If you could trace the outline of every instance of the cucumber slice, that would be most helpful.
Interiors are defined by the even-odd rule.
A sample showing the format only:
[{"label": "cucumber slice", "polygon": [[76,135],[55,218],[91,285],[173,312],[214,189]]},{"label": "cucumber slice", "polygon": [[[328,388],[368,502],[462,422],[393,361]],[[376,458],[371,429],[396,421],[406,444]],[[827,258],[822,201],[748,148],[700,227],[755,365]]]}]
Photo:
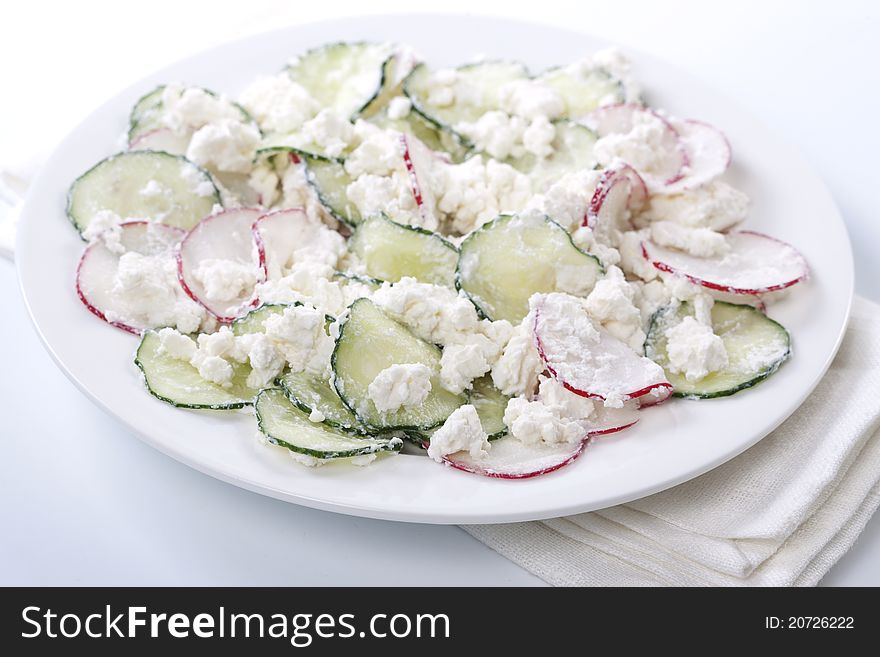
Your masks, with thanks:
[{"label": "cucumber slice", "polygon": [[[404,93],[410,98],[414,110],[442,129],[456,135],[453,126],[460,122],[474,122],[488,111],[499,109],[499,89],[509,82],[530,77],[526,67],[519,62],[488,61],[463,66],[456,68],[456,85],[465,90],[450,105],[442,106],[430,102],[431,91],[436,86],[432,80],[432,73],[426,65],[419,65],[410,73],[404,83]],[[469,143],[465,138],[459,137],[463,144]]]},{"label": "cucumber slice", "polygon": [[368,275],[386,281],[395,282],[407,275],[425,283],[453,286],[458,254],[456,247],[439,235],[422,228],[396,223],[383,214],[371,216],[358,225],[349,242],[349,248],[365,266]]},{"label": "cucumber slice", "polygon": [[402,445],[402,440],[396,437],[386,439],[382,438],[360,437],[338,431],[324,424],[311,422],[306,413],[291,402],[282,390],[268,389],[260,392],[255,401],[255,408],[259,429],[271,443],[298,453],[322,459],[343,458],[386,451],[393,452],[399,451]]},{"label": "cucumber slice", "polygon": [[[341,399],[359,418],[363,423],[379,430],[402,429],[427,430],[444,422],[454,410],[466,402],[466,396],[451,393],[442,387],[439,378],[441,352],[439,348],[416,337],[405,327],[388,317],[368,299],[360,298],[350,306],[348,319],[342,325],[331,360],[334,376],[334,385]],[[404,407],[393,413],[380,413],[368,396],[368,387],[379,373],[392,364],[421,363],[432,369],[432,389],[426,400],[416,407]]]},{"label": "cucumber slice", "polygon": [[146,126],[155,125],[160,114],[162,102],[162,95],[166,85],[160,85],[151,91],[143,95],[132,108],[129,119],[129,128],[128,135],[130,141],[139,135],[149,131],[147,129],[137,127],[142,123]]},{"label": "cucumber slice", "polygon": [[143,374],[146,386],[151,395],[178,408],[222,410],[235,409],[252,404],[258,391],[246,386],[246,380],[251,370],[249,365],[245,364],[232,363],[234,372],[231,386],[223,387],[207,381],[201,377],[197,369],[187,362],[159,352],[160,339],[155,331],[146,331],[136,352],[135,363]]},{"label": "cucumber slice", "polygon": [[663,307],[653,315],[645,345],[646,355],[664,368],[668,380],[673,386],[675,396],[698,399],[704,399],[728,396],[759,383],[771,375],[789,358],[791,351],[791,340],[787,329],[752,306],[716,301],[710,313],[714,331],[723,341],[728,354],[729,364],[723,371],[711,373],[699,381],[689,381],[682,375],[667,370],[666,331],[686,316],[694,314],[692,305],[685,303]]},{"label": "cucumber slice", "polygon": [[366,428],[362,426],[358,419],[342,401],[334,388],[330,386],[326,378],[308,374],[304,372],[287,372],[278,378],[278,383],[292,402],[307,414],[317,409],[324,417],[323,423],[346,432],[355,433],[367,433]]},{"label": "cucumber slice", "polygon": [[470,148],[457,133],[441,129],[433,122],[428,120],[421,113],[412,110],[405,117],[398,119],[390,119],[384,111],[371,117],[370,122],[384,129],[390,129],[406,134],[413,135],[433,151],[447,154],[453,163],[463,162],[471,152]]},{"label": "cucumber slice", "polygon": [[336,219],[350,226],[355,226],[361,222],[362,218],[356,206],[348,200],[346,188],[352,181],[340,161],[311,155],[304,155],[307,179],[309,183],[315,191],[322,205]]},{"label": "cucumber slice", "polygon": [[502,419],[508,402],[510,398],[499,391],[494,385],[490,376],[484,376],[474,381],[472,390],[470,394],[469,403],[475,407],[480,420],[483,431],[487,433],[489,441],[500,438],[507,434],[507,427]]},{"label": "cucumber slice", "polygon": [[539,76],[538,80],[555,89],[563,99],[566,106],[565,116],[572,119],[580,119],[600,106],[610,104],[625,102],[626,98],[624,86],[621,81],[606,71],[598,68],[580,72],[575,72],[568,68],[559,67],[548,70]]},{"label": "cucumber slice", "polygon": [[598,138],[594,132],[585,126],[568,121],[554,121],[556,134],[552,143],[553,153],[547,158],[539,159],[533,154],[529,153],[519,158],[507,162],[529,176],[533,190],[539,193],[544,191],[563,176],[568,173],[594,168],[596,164],[593,148]]},{"label": "cucumber slice", "polygon": [[[162,98],[166,85],[161,85],[140,98],[133,107],[129,119],[128,141],[130,142],[147,133],[163,127],[162,116],[164,110]],[[257,127],[253,117],[239,104],[234,101],[226,100],[229,104],[237,110],[238,117],[241,122],[252,124]],[[221,97],[216,92],[203,88],[199,88],[205,93],[216,98]]]},{"label": "cucumber slice", "polygon": [[361,283],[368,286],[373,291],[377,290],[381,285],[383,281],[379,279],[367,276],[344,271],[338,271],[333,274],[333,279],[337,281],[344,286],[350,283]]},{"label": "cucumber slice", "polygon": [[587,292],[604,271],[597,258],[578,249],[566,230],[548,217],[535,213],[516,215],[503,215],[489,222],[470,234],[460,246],[460,255],[456,276],[456,287],[464,291],[485,316],[494,320],[505,319],[517,324],[528,312],[528,300],[534,293],[572,292],[571,282],[576,280],[580,291]]},{"label": "cucumber slice", "polygon": [[303,305],[297,302],[293,304],[264,304],[252,310],[245,315],[234,320],[230,327],[233,333],[237,336],[265,332],[265,322],[268,317],[283,313],[284,309],[290,305]]},{"label": "cucumber slice", "polygon": [[[234,320],[231,325],[232,332],[236,335],[242,335],[265,332],[265,322],[268,317],[283,313],[284,309],[288,307],[305,305],[302,302],[296,301],[291,303],[264,304],[252,310],[245,315]],[[329,336],[329,326],[335,321],[334,317],[325,314],[325,331]]]},{"label": "cucumber slice", "polygon": [[[209,174],[185,158],[162,152],[146,151],[133,151],[114,155],[98,163],[74,181],[68,193],[67,215],[81,234],[97,213],[103,210],[111,210],[125,220],[142,219],[158,220],[164,224],[188,230],[211,212],[214,205],[220,203],[219,193]],[[148,183],[157,183],[164,192],[160,194],[141,194]]]},{"label": "cucumber slice", "polygon": [[293,80],[302,86],[324,107],[332,107],[345,116],[355,118],[379,98],[385,83],[385,66],[391,55],[389,45],[360,42],[349,43],[341,42],[327,45],[310,50],[298,57],[287,66],[287,71]]}]

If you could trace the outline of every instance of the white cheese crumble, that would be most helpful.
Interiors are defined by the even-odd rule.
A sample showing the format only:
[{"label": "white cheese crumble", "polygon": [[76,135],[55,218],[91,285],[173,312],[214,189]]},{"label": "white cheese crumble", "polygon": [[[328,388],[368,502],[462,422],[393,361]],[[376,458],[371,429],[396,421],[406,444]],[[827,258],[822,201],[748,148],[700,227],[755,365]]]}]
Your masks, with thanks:
[{"label": "white cheese crumble", "polygon": [[497,389],[506,395],[531,395],[538,383],[538,377],[545,369],[538,352],[533,330],[534,320],[534,314],[530,312],[513,331],[512,336],[505,346],[501,355],[491,371],[492,380]]},{"label": "white cheese crumble", "polygon": [[208,124],[198,129],[192,137],[186,153],[188,159],[213,171],[247,173],[251,170],[254,158],[261,139],[260,133],[254,126],[233,120],[225,120]]},{"label": "white cheese crumble", "polygon": [[508,158],[521,158],[528,152],[540,159],[548,157],[553,151],[552,143],[556,134],[555,127],[546,116],[541,115],[529,120],[500,111],[495,110],[484,113],[476,122],[462,122],[455,124],[455,130],[469,139],[477,149],[498,160],[504,160]]},{"label": "white cheese crumble", "polygon": [[124,220],[113,211],[104,209],[96,213],[82,234],[84,239],[90,243],[97,242],[101,242],[111,253],[121,254],[125,252],[125,248],[121,241],[122,235],[122,229],[120,225]]},{"label": "white cheese crumble", "polygon": [[314,147],[321,153],[329,157],[339,157],[343,154],[355,137],[355,129],[351,122],[332,108],[324,108],[315,117],[305,122],[299,132],[289,138],[291,145],[303,148]]},{"label": "white cheese crumble", "polygon": [[269,132],[286,133],[294,132],[321,110],[321,106],[302,86],[293,81],[285,71],[274,76],[259,78],[244,90],[239,99],[241,103],[255,119],[262,129]]},{"label": "white cheese crumble", "polygon": [[668,145],[669,135],[669,128],[663,120],[649,112],[635,112],[633,116],[633,125],[628,133],[611,133],[599,139],[594,146],[594,153],[599,163],[606,167],[610,167],[622,161],[628,164],[643,174],[662,176],[663,169],[668,169],[669,149]]},{"label": "white cheese crumble", "polygon": [[558,412],[558,407],[546,405],[540,401],[529,401],[522,397],[513,397],[508,402],[503,419],[512,436],[523,443],[533,445],[543,443],[553,445],[578,442],[587,437],[587,431],[583,421],[564,417]]},{"label": "white cheese crumble", "polygon": [[426,365],[418,363],[392,364],[379,372],[368,387],[368,395],[380,413],[395,412],[404,407],[412,407],[423,403],[430,393],[432,386],[431,382],[432,372]]},{"label": "white cheese crumble", "polygon": [[723,181],[715,180],[692,190],[669,195],[652,194],[648,208],[642,213],[653,220],[675,222],[689,227],[710,229],[716,231],[725,231],[742,222],[748,215],[750,204],[748,196]]},{"label": "white cheese crumble", "polygon": [[259,278],[259,271],[254,264],[240,261],[218,258],[209,258],[201,261],[193,271],[193,277],[203,288],[207,298],[213,301],[234,301],[250,295]]},{"label": "white cheese crumble", "polygon": [[431,435],[427,455],[439,463],[444,456],[466,450],[474,458],[485,457],[491,448],[487,434],[483,430],[476,409],[473,405],[468,404],[460,407],[453,412],[440,428]]},{"label": "white cheese crumble", "polygon": [[389,103],[386,112],[389,119],[398,120],[405,118],[410,112],[413,105],[407,96],[395,96]]},{"label": "white cheese crumble", "polygon": [[609,333],[629,346],[637,353],[641,353],[646,336],[643,330],[640,309],[634,304],[635,290],[625,279],[621,269],[613,266],[608,269],[604,278],[598,281],[586,299],[586,309],[592,319],[602,325]]},{"label": "white cheese crumble", "polygon": [[120,301],[120,309],[115,312],[104,312],[108,320],[139,326],[172,326],[185,333],[195,332],[208,320],[205,310],[185,294],[177,279],[177,263],[172,253],[145,255],[135,251],[127,251],[120,256],[117,271],[111,285],[112,292]]},{"label": "white cheese crumble", "polygon": [[677,249],[698,257],[710,257],[722,255],[730,250],[724,235],[708,228],[700,227],[690,227],[671,221],[657,221],[650,225],[651,240],[658,245]]},{"label": "white cheese crumble", "polygon": [[281,353],[294,373],[304,371],[309,374],[320,376],[328,376],[330,369],[330,358],[334,345],[334,339],[325,332],[325,315],[315,308],[303,305],[286,307],[282,313],[269,316],[264,323],[266,335],[273,340],[275,346]]},{"label": "white cheese crumble", "polygon": [[184,87],[178,84],[167,84],[163,90],[161,96],[161,123],[178,135],[187,135],[206,125],[224,120],[241,120],[241,113],[228,99],[223,96],[210,93],[203,89],[196,87]]},{"label": "white cheese crumble", "polygon": [[681,322],[666,331],[667,343],[668,367],[674,373],[684,374],[688,381],[699,381],[711,373],[722,369],[728,365],[728,356],[722,339],[714,333],[711,327],[700,322],[693,317],[687,316]]},{"label": "white cheese crumble", "polygon": [[562,98],[556,90],[539,80],[530,78],[524,78],[505,83],[499,90],[499,104],[502,109],[510,114],[532,119],[542,117],[551,119],[560,117],[565,111],[565,104]]}]

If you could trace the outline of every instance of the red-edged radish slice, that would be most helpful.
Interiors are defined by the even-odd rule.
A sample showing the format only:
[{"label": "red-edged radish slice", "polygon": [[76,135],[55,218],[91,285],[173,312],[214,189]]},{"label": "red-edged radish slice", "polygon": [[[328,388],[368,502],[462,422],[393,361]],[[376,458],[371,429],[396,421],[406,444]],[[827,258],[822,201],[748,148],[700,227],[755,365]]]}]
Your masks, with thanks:
[{"label": "red-edged radish slice", "polygon": [[105,322],[130,333],[137,335],[153,326],[131,320],[124,322],[114,318],[121,317],[129,318],[132,314],[128,300],[113,291],[121,256],[127,252],[135,252],[147,256],[166,256],[173,264],[174,250],[187,233],[181,229],[163,224],[142,221],[125,222],[120,225],[120,251],[112,250],[99,240],[89,245],[82,254],[76,270],[76,289],[78,297],[88,310]]},{"label": "red-edged radish slice", "polygon": [[661,367],[649,359],[638,355],[630,347],[601,328],[594,325],[581,300],[565,294],[552,293],[541,296],[535,307],[534,329],[538,351],[547,368],[556,380],[569,390],[579,395],[602,400],[611,406],[646,395],[659,388],[671,388]]},{"label": "red-edged radish slice", "polygon": [[191,229],[180,245],[177,259],[179,279],[186,293],[220,321],[230,322],[258,303],[254,295],[255,285],[265,279],[264,258],[260,244],[254,239],[253,224],[260,216],[258,209],[229,209],[208,216]]},{"label": "red-edged radish slice", "polygon": [[661,137],[655,147],[663,152],[663,157],[658,159],[649,170],[639,170],[639,162],[626,162],[638,171],[650,188],[662,188],[681,180],[689,164],[688,154],[682,143],[675,127],[664,117],[653,110],[635,104],[623,103],[602,107],[592,112],[584,119],[584,123],[598,134],[600,138],[615,135],[628,134],[641,125],[651,123],[659,124],[662,129]]},{"label": "red-edged radish slice", "polygon": [[475,458],[465,451],[444,456],[443,461],[453,468],[467,472],[495,478],[508,479],[526,479],[553,472],[571,463],[582,454],[589,440],[589,436],[577,443],[565,443],[557,445],[548,445],[544,443],[533,445],[524,443],[510,436],[491,442],[491,448],[485,457]]},{"label": "red-edged radish slice", "polygon": [[431,150],[415,137],[402,133],[399,138],[401,152],[410,181],[410,187],[424,225],[433,227],[437,225],[436,214],[436,202],[429,185],[430,172],[434,157]]},{"label": "red-edged radish slice", "polygon": [[319,221],[310,218],[301,207],[271,212],[263,215],[256,220],[253,225],[254,236],[260,246],[261,263],[269,280],[274,280],[283,276],[285,270],[297,259],[297,252],[308,251],[313,258],[324,253],[328,259],[327,264],[335,265],[337,258],[345,252],[346,245],[345,238]]},{"label": "red-edged radish slice", "polygon": [[693,120],[675,122],[675,127],[679,134],[681,142],[688,156],[688,165],[684,176],[679,180],[667,186],[664,192],[673,192],[696,188],[714,179],[726,171],[732,161],[732,152],[728,139],[720,130],[705,122]]},{"label": "red-edged radish slice", "polygon": [[681,276],[693,283],[713,290],[742,295],[757,295],[787,288],[807,278],[810,272],[805,259],[794,247],[773,237],[751,231],[738,231],[725,236],[730,249],[727,253],[712,258],[701,258],[677,250],[659,246],[650,242],[642,242],[643,256],[658,270]]},{"label": "red-edged radish slice", "polygon": [[601,224],[617,228],[627,216],[627,211],[637,212],[644,208],[648,200],[648,191],[644,181],[638,173],[630,166],[625,164],[616,168],[607,170],[602,174],[589,204],[583,225],[594,229]]},{"label": "red-edged radish slice", "polygon": [[[647,397],[651,397],[653,393],[651,393],[631,402],[626,403],[620,408],[599,407],[595,408],[595,416],[589,420],[588,429],[588,435],[592,437],[613,434],[633,426],[640,420],[639,409],[645,405],[640,402]],[[657,391],[665,391],[667,388],[658,388]],[[667,397],[671,394],[671,390],[667,393]]]},{"label": "red-edged radish slice", "polygon": [[661,404],[667,401],[672,397],[673,391],[672,387],[659,387],[637,399],[639,408],[645,408]]},{"label": "red-edged radish slice", "polygon": [[144,133],[138,136],[128,144],[129,151],[141,150],[162,151],[177,155],[185,155],[189,144],[189,136],[182,136],[175,133],[171,130],[167,128],[159,128]]}]

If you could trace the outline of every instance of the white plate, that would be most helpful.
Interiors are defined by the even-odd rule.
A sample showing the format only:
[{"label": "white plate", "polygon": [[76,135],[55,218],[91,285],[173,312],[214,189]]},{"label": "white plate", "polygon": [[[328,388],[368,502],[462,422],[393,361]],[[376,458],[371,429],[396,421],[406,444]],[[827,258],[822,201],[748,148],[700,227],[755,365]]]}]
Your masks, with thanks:
[{"label": "white plate", "polygon": [[[824,185],[795,152],[730,101],[689,76],[634,51],[636,76],[645,83],[651,102],[683,117],[698,117],[724,128],[734,148],[734,165],[728,178],[751,195],[754,209],[747,225],[788,240],[804,253],[812,268],[813,280],[794,289],[787,299],[771,308],[772,315],[792,330],[795,357],[758,388],[726,399],[701,402],[675,401],[647,411],[636,428],[595,442],[576,463],[554,474],[524,481],[499,481],[443,468],[423,457],[403,455],[362,468],[335,465],[311,470],[293,464],[284,452],[257,444],[251,415],[180,411],[146,395],[131,359],[138,340],[97,320],[81,306],[74,293],[74,267],[83,245],[64,215],[65,193],[76,176],[117,148],[131,106],[139,96],[161,82],[180,80],[236,95],[256,75],[277,71],[289,57],[311,46],[342,39],[398,40],[413,44],[434,65],[455,65],[478,53],[523,60],[534,69],[569,62],[608,44],[589,36],[553,28],[472,16],[386,16],[343,20],[288,28],[226,45],[177,63],[139,82],[100,107],[60,144],[31,188],[22,213],[16,256],[22,288],[32,317],[50,353],[76,385],[155,448],[207,474],[266,495],[317,508],[377,518],[432,523],[506,522],[559,516],[601,508],[645,496],[702,474],[753,445],[790,415],[812,391],[836,352],[846,323],[853,287],[853,261],[844,225]],[[138,468],[138,463],[119,463],[118,468]]]}]

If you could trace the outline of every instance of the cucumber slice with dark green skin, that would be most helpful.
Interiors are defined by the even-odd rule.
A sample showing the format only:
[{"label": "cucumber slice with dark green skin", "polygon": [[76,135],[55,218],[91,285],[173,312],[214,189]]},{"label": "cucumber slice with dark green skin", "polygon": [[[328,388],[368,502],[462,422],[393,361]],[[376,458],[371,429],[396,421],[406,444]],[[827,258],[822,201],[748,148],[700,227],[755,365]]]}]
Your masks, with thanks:
[{"label": "cucumber slice with dark green skin", "polygon": [[553,122],[557,133],[552,143],[553,153],[547,158],[539,159],[533,154],[529,153],[521,157],[507,161],[512,166],[531,178],[532,189],[536,192],[542,192],[566,174],[594,168],[596,164],[593,148],[598,138],[594,132],[585,126],[564,120]]},{"label": "cucumber slice with dark green skin", "polygon": [[368,275],[386,281],[395,282],[406,276],[413,277],[422,282],[453,287],[458,256],[458,249],[440,235],[422,228],[396,223],[384,215],[374,215],[364,220],[355,230],[349,241],[349,248],[365,266]]},{"label": "cucumber slice with dark green skin", "polygon": [[350,226],[355,226],[361,222],[362,218],[356,206],[348,200],[346,189],[352,181],[341,161],[306,154],[303,158],[306,164],[307,180],[315,191],[322,205],[336,219]]},{"label": "cucumber slice with dark green skin", "polygon": [[379,100],[385,84],[385,64],[392,55],[387,45],[362,42],[338,42],[312,49],[297,58],[287,66],[287,71],[293,80],[302,86],[324,107],[331,107],[344,116],[355,118]]},{"label": "cucumber slice with dark green skin", "polygon": [[576,276],[585,289],[590,289],[604,272],[598,259],[575,246],[566,230],[548,217],[539,214],[501,215],[470,234],[462,243],[456,277],[456,287],[464,291],[485,316],[494,320],[505,319],[515,324],[528,314],[528,300],[534,293],[567,292],[558,282],[561,276]]},{"label": "cucumber slice with dark green skin", "polygon": [[580,119],[602,105],[626,102],[625,90],[621,81],[603,69],[596,68],[581,73],[577,73],[568,68],[560,67],[547,70],[536,79],[554,89],[562,98],[566,106],[565,116],[572,119]]},{"label": "cucumber slice with dark green skin", "polygon": [[[231,325],[232,332],[236,335],[241,335],[265,332],[265,322],[269,317],[283,313],[285,308],[305,305],[303,303],[296,301],[291,303],[264,304],[250,311],[245,315],[234,320]],[[335,321],[334,317],[325,314],[325,330],[329,333],[329,326]]]},{"label": "cucumber slice with dark green skin", "polygon": [[[162,98],[166,85],[161,85],[140,98],[133,107],[129,119],[128,141],[130,142],[147,133],[162,127],[162,120],[163,105]],[[238,111],[240,121],[251,124],[258,127],[254,119],[246,109],[236,102],[227,99],[228,103]],[[207,94],[219,98],[219,94],[209,89],[199,88]]]},{"label": "cucumber slice with dark green skin", "polygon": [[487,433],[489,441],[500,438],[507,434],[507,427],[502,419],[508,402],[510,398],[499,391],[494,385],[490,376],[484,376],[474,381],[469,397],[469,403],[475,407],[480,420],[483,431]]},{"label": "cucumber slice with dark green skin", "polygon": [[406,134],[413,135],[433,151],[446,153],[454,164],[463,162],[471,152],[470,148],[457,133],[440,128],[417,111],[412,110],[405,117],[398,119],[390,119],[384,111],[370,118],[370,122],[384,129],[390,129]]},{"label": "cucumber slice with dark green skin", "polygon": [[[114,155],[98,163],[74,181],[68,193],[67,214],[81,234],[100,210],[111,210],[125,220],[143,219],[160,221],[164,224],[188,230],[211,213],[214,205],[221,203],[219,193],[208,173],[183,157],[155,151],[133,151]],[[159,184],[168,193],[145,195],[140,192],[151,182]]]},{"label": "cucumber slice with dark green skin", "polygon": [[343,285],[350,283],[360,283],[369,286],[373,292],[380,287],[383,282],[382,280],[368,276],[342,271],[338,271],[333,274],[333,279],[338,281]]},{"label": "cucumber slice with dark green skin", "polygon": [[645,345],[646,355],[663,367],[667,378],[673,386],[674,396],[698,399],[705,399],[728,396],[756,385],[771,375],[791,356],[791,336],[784,327],[752,306],[715,301],[711,314],[713,330],[723,340],[730,364],[723,370],[711,373],[699,381],[688,381],[684,375],[669,371],[668,363],[666,331],[674,326],[686,316],[694,314],[692,306],[686,303],[667,306],[658,310],[652,318]]},{"label": "cucumber slice with dark green skin", "polygon": [[[460,99],[448,106],[438,106],[429,102],[432,85],[430,69],[424,65],[419,65],[409,74],[404,83],[404,92],[411,101],[414,110],[441,129],[457,135],[453,126],[460,122],[474,122],[487,112],[499,108],[499,91],[504,84],[529,77],[528,71],[524,65],[517,62],[487,61],[462,66],[455,69],[457,77],[465,84],[473,86],[479,92]],[[467,139],[459,135],[459,141],[464,144],[470,144]]]},{"label": "cucumber slice with dark green skin", "polygon": [[252,404],[258,391],[247,386],[246,381],[251,370],[250,365],[244,364],[232,363],[234,373],[230,387],[219,386],[203,379],[196,368],[187,362],[159,352],[160,339],[155,331],[146,331],[143,336],[135,357],[135,363],[143,374],[146,386],[151,395],[178,408],[222,410],[237,409]]},{"label": "cucumber slice with dark green skin", "polygon": [[[349,307],[349,316],[342,325],[331,359],[331,364],[334,374],[334,385],[341,399],[364,424],[381,431],[401,429],[426,430],[442,424],[454,410],[467,401],[465,396],[453,394],[442,387],[439,378],[441,352],[439,348],[416,337],[405,327],[387,316],[367,298],[360,298]],[[413,407],[403,407],[394,412],[381,413],[368,395],[368,388],[379,373],[392,364],[420,363],[428,367],[432,372],[430,393],[423,403]]]},{"label": "cucumber slice with dark green skin", "polygon": [[331,386],[325,377],[317,376],[303,372],[287,372],[278,378],[278,383],[293,403],[309,415],[313,411],[319,411],[324,417],[323,423],[343,431],[351,433],[367,433],[367,429],[362,425],[358,419],[342,401],[335,389]]},{"label": "cucumber slice with dark green skin", "polygon": [[260,392],[255,401],[255,408],[259,429],[271,443],[298,453],[321,459],[345,458],[382,452],[398,452],[403,444],[400,438],[379,438],[360,436],[342,432],[324,424],[311,422],[306,413],[290,401],[282,390],[268,389]]}]

